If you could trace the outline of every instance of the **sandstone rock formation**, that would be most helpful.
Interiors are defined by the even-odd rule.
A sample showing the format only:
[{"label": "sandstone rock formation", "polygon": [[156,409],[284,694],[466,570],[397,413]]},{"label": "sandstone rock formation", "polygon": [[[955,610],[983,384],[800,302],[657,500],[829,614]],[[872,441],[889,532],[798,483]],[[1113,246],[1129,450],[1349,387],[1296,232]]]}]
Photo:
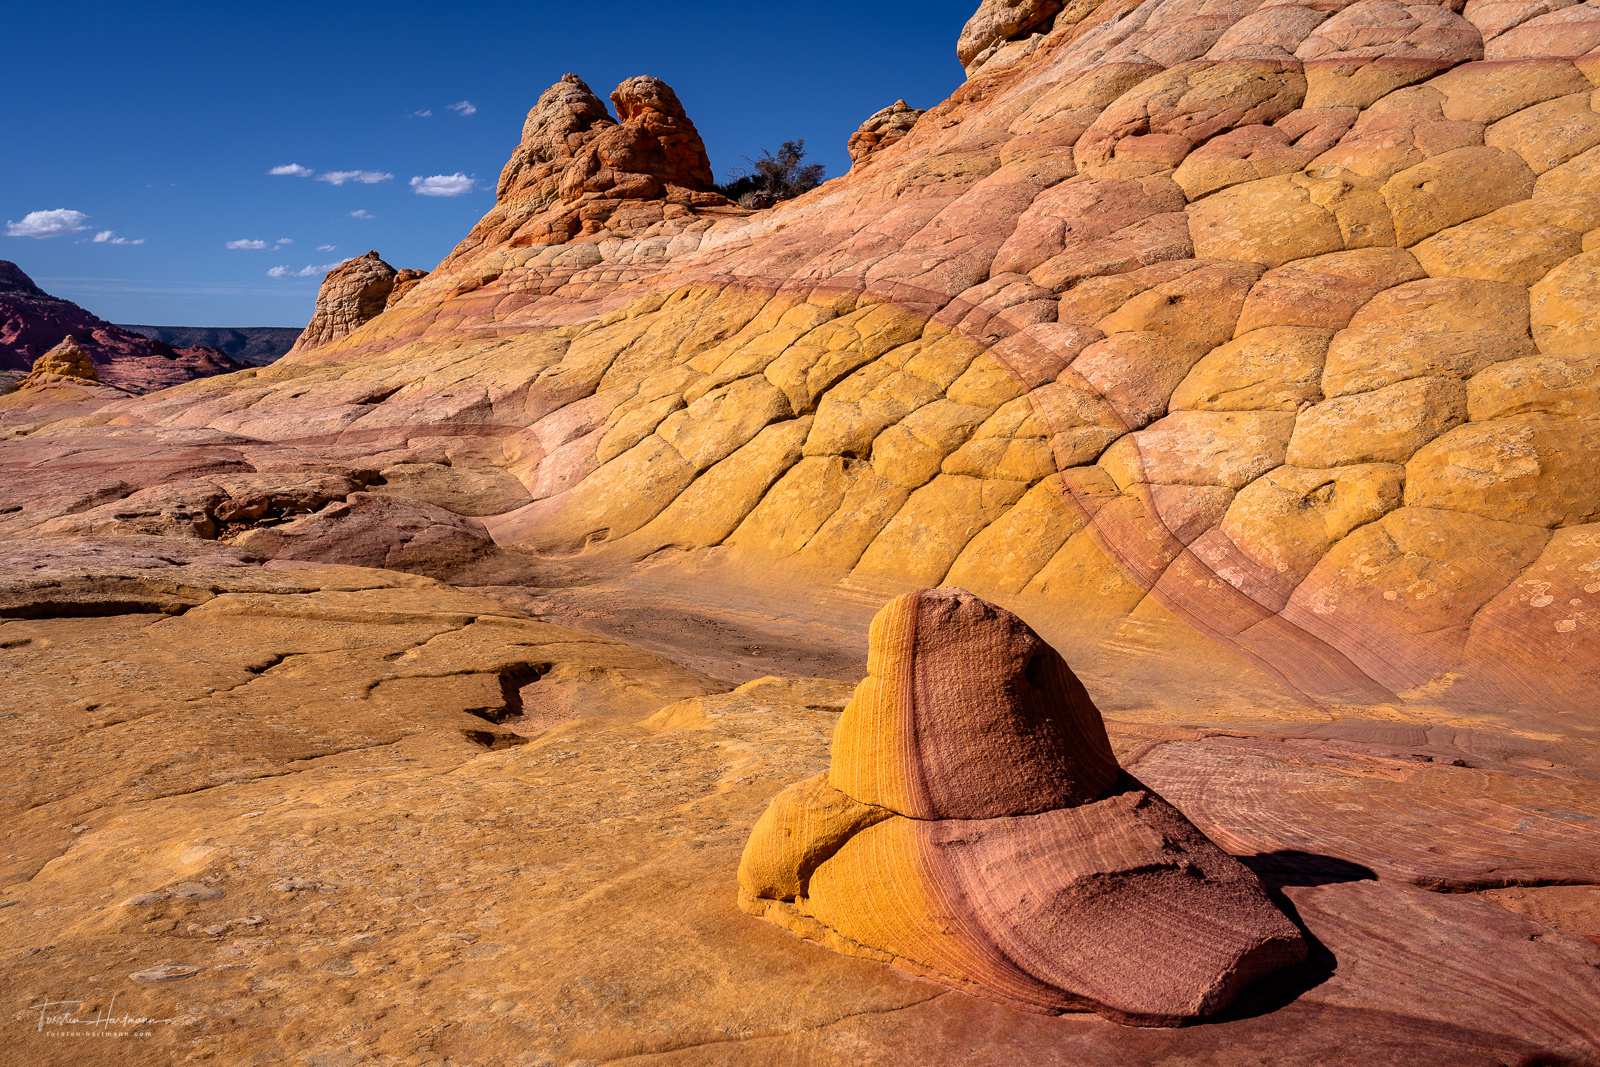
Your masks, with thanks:
[{"label": "sandstone rock formation", "polygon": [[[529,618],[505,604],[421,578],[362,568],[275,563],[212,541],[122,537],[10,541],[0,553],[0,660],[10,684],[3,730],[15,768],[3,794],[0,993],[16,1004],[82,996],[81,1019],[109,1012],[172,1020],[118,1056],[139,1067],[202,1050],[220,1062],[246,1061],[262,1049],[482,1062],[656,1059],[686,1064],[967,1059],[988,1066],[1058,1062],[1062,1048],[1098,1067],[1179,1059],[1219,1067],[1245,1056],[1300,1067],[1407,1059],[1456,1064],[1595,1061],[1600,946],[1573,935],[1600,932],[1590,884],[1433,893],[1360,867],[1432,856],[1491,880],[1505,854],[1441,855],[1457,827],[1512,841],[1533,880],[1591,804],[1575,792],[1542,810],[1490,809],[1471,791],[1435,793],[1433,834],[1408,855],[1391,851],[1388,833],[1339,836],[1340,861],[1319,853],[1329,809],[1289,804],[1268,825],[1300,850],[1244,859],[1267,872],[1317,941],[1308,988],[1273,989],[1212,1024],[1164,1030],[1111,1026],[1089,1015],[1034,1015],[813,945],[739,913],[725,891],[744,844],[775,790],[829,770],[828,744],[852,687],[813,679],[760,679],[732,688],[620,643]],[[1352,786],[1374,782],[1402,797],[1407,769],[1569,784],[1580,766],[1511,766],[1533,748],[1492,758],[1463,732],[1288,739],[1259,728],[1247,740],[1109,718],[1113,752],[1145,781],[1162,768],[1196,768],[1211,797],[1300,779],[1309,758],[1343,762]],[[9,1046],[31,1061],[93,1064],[104,1055],[20,1025]],[[1241,764],[1204,746],[1249,740],[1254,750]],[[153,985],[131,977],[165,965],[188,976]],[[1220,811],[1235,826],[1252,798]],[[396,1023],[392,1003],[403,998],[413,1014]]]},{"label": "sandstone rock formation", "polygon": [[[1089,0],[1021,30],[884,154],[805,195],[754,215],[641,181],[589,151],[618,125],[575,79],[544,98],[495,207],[441,267],[351,334],[270,365],[129,398],[104,386],[56,384],[0,397],[0,535],[15,543],[6,574],[26,587],[0,645],[31,681],[8,692],[22,869],[0,921],[16,954],[0,972],[14,1001],[171,964],[205,969],[138,989],[145,1015],[188,1020],[125,1055],[153,1064],[210,1052],[219,1062],[282,1046],[309,1058],[693,1062],[863,1062],[965,1056],[975,1063],[1197,1063],[1596,1062],[1600,908],[1593,888],[1600,646],[1594,453],[1596,69],[1592,5],[1228,5]],[[1081,1016],[1037,1017],[813,946],[741,914],[719,893],[768,797],[824,769],[838,685],[751,681],[778,672],[850,679],[873,613],[898,593],[955,584],[1030,619],[1092,693],[1119,761],[1282,894],[1315,940],[1304,987],[1245,996],[1209,1026],[1135,1031]],[[486,632],[538,645],[502,607],[607,635],[601,660],[641,644],[744,689],[668,706],[674,694],[643,689],[624,715],[586,661],[522,700],[554,719],[600,713],[519,746],[452,713],[510,715],[504,690]],[[200,553],[229,556],[270,591],[221,595]],[[420,723],[429,703],[440,717],[413,757],[364,724]],[[463,604],[408,566],[504,599]],[[472,683],[390,681],[417,660]],[[226,673],[196,667],[195,647],[242,650]],[[310,739],[290,767],[261,755],[282,739]],[[342,552],[360,566],[278,585]],[[210,756],[260,726],[235,763]],[[192,898],[189,882],[227,889],[220,902]],[[73,331],[59,324],[19,368]],[[28,1044],[30,1061],[75,1056]]]},{"label": "sandstone rock formation", "polygon": [[[616,122],[575,77],[550,89],[532,112],[494,208],[440,269],[356,333],[317,350],[302,392],[241,381],[200,401],[216,427],[269,435],[298,431],[305,413],[338,433],[466,423],[503,442],[532,502],[487,526],[501,545],[625,566],[656,552],[716,564],[720,581],[772,574],[814,591],[842,581],[880,597],[946,581],[1027,609],[1053,641],[1108,684],[1118,677],[1124,627],[1186,633],[1311,700],[1560,716],[1600,685],[1600,617],[1589,617],[1593,485],[1585,479],[1593,60],[1540,57],[1481,63],[1484,29],[1446,7],[1364,42],[1366,0],[1327,20],[1276,9],[1183,22],[1176,6],[1063,10],[1035,55],[980,74],[874,164],[775,210],[761,220],[612,195],[656,189],[604,165]],[[159,425],[197,419],[194,404],[156,402],[121,417]]]},{"label": "sandstone rock formation", "polygon": [[[1583,599],[1593,495],[1568,461],[1589,449],[1579,411],[1593,205],[1583,191],[1594,62],[1531,58],[1516,79],[1460,42],[1483,32],[1445,7],[1424,14],[1452,30],[1358,46],[1372,56],[1338,59],[1362,7],[1282,33],[1278,59],[1258,58],[1251,36],[1290,16],[1276,9],[1199,26],[1158,5],[1126,20],[1104,6],[1060,16],[1038,55],[976,78],[899,143],[894,171],[865,168],[756,223],[729,219],[580,243],[521,248],[501,205],[428,284],[437,301],[354,341],[386,355],[414,336],[436,344],[470,321],[526,331],[531,402],[549,423],[529,434],[544,454],[529,510],[492,527],[501,541],[561,553],[598,546],[635,560],[669,546],[777,568],[814,588],[841,580],[889,592],[947,581],[1028,603],[1054,640],[1070,645],[1103,607],[1102,635],[1134,608],[1194,628],[1314,699],[1558,710],[1595,688],[1600,632]],[[1538,400],[1512,400],[1516,382],[1537,382]],[[1470,561],[1449,551],[1464,538],[1485,548]],[[1075,645],[1092,674],[1099,637]]]},{"label": "sandstone rock formation", "polygon": [[345,336],[383,311],[396,284],[398,271],[380,258],[375,250],[348,260],[326,273],[321,284],[312,318],[288,354],[301,352],[321,346]]},{"label": "sandstone rock formation", "polygon": [[[441,272],[492,249],[537,249],[570,241],[599,242],[612,235],[623,237],[704,231],[705,224],[696,225],[701,210],[728,207],[728,201],[713,190],[713,178],[702,140],[672,89],[657,78],[642,76],[627,79],[611,95],[621,121],[612,118],[603,101],[578,77],[569,73],[544,93],[526,118],[521,141],[500,175],[496,206],[440,266]],[[555,261],[563,265],[594,265],[586,254]]]},{"label": "sandstone rock formation", "polygon": [[90,359],[101,382],[138,394],[201,377],[231,372],[244,365],[213,349],[196,346],[177,348],[104,321],[75,304],[44,292],[15,263],[0,260],[0,370],[30,371],[35,361],[70,335]]},{"label": "sandstone rock formation", "polygon": [[1043,34],[1050,30],[1055,17],[1065,5],[1059,0],[982,0],[978,10],[964,26],[957,43],[957,55],[970,77],[998,58],[997,66],[1016,61],[1034,50]]},{"label": "sandstone rock formation", "polygon": [[92,382],[99,382],[99,376],[88,354],[72,335],[68,335],[57,345],[35,360],[32,370],[21,386],[40,384],[52,380],[63,378]]},{"label": "sandstone rock formation", "polygon": [[1250,983],[1307,958],[1300,932],[1272,905],[1254,874],[1216,847],[1161,798],[1120,772],[1097,710],[1066,663],[1020,619],[961,590],[937,589],[896,597],[873,619],[867,675],[838,722],[830,771],[780,792],[751,834],[739,870],[741,907],[841,951],[883,960],[987,997],[1047,1012],[1088,1009],[1137,1025],[1173,1025],[1225,1009]]},{"label": "sandstone rock formation", "polygon": [[[635,76],[624,81],[610,94],[622,129],[602,136],[594,150],[596,157],[616,170],[642,173],[655,177],[665,188],[674,186],[691,191],[711,192],[714,180],[702,140],[670,85],[652,76]],[[629,126],[635,130],[623,132]]]},{"label": "sandstone rock formation", "polygon": [[924,112],[920,109],[912,108],[903,99],[870,115],[850,137],[847,147],[853,165],[859,165],[873,154],[903,139]]}]

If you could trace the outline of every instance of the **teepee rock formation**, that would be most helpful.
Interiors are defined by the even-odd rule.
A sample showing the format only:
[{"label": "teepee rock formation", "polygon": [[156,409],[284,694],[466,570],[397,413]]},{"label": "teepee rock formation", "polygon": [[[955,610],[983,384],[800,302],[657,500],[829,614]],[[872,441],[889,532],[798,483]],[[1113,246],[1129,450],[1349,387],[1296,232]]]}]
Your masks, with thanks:
[{"label": "teepee rock formation", "polygon": [[1137,1025],[1174,1025],[1218,1012],[1256,979],[1306,959],[1306,946],[1297,928],[1273,905],[1254,874],[1211,842],[1176,809],[1119,769],[1098,711],[1066,662],[1019,618],[961,589],[941,588],[902,595],[882,609],[871,625],[868,672],[836,726],[830,771],[780,792],[752,832],[739,869],[741,907],[843,953],[876,958],[982,996],[1043,1013],[1089,1010]]},{"label": "teepee rock formation", "polygon": [[93,382],[99,382],[99,375],[93,364],[89,355],[72,335],[68,335],[58,344],[40,356],[35,362],[28,378],[24,380],[24,384],[58,380],[62,378],[78,379]]}]

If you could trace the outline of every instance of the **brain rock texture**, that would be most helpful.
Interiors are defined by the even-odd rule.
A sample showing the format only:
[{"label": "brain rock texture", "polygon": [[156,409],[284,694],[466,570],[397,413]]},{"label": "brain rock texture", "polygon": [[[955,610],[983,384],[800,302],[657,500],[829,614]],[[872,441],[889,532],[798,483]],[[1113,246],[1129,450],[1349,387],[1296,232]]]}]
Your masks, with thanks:
[{"label": "brain rock texture", "polygon": [[624,566],[668,551],[729,578],[886,598],[910,589],[956,584],[1027,615],[1062,648],[1130,640],[1153,620],[1175,623],[1311,703],[1416,706],[1545,721],[1589,705],[1600,675],[1600,144],[1600,7],[1577,3],[1534,14],[1502,4],[1261,4],[1253,0],[1112,0],[1067,6],[984,4],[997,41],[1025,35],[1027,54],[978,64],[968,83],[843,179],[754,215],[703,190],[698,138],[675,95],[654,79],[630,79],[613,95],[621,121],[574,75],[544,93],[501,180],[499,203],[443,263],[371,322],[244,383],[231,378],[131,408],[123,418],[280,438],[315,432],[370,440],[439,424],[494,440],[529,501],[484,522],[496,542],[528,553]]}]

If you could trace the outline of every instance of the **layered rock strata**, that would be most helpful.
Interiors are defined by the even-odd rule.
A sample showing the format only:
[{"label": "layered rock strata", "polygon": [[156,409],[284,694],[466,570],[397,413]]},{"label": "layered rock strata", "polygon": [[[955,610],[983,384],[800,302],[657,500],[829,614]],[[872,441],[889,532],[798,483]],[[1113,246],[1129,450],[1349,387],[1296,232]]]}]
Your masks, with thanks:
[{"label": "layered rock strata", "polygon": [[[1170,3],[1064,9],[1033,55],[975,77],[876,162],[757,219],[661,200],[614,199],[633,179],[560,177],[617,125],[577,78],[554,87],[534,110],[493,212],[407,299],[344,339],[291,359],[330,362],[293,387],[218,388],[201,403],[217,426],[294,435],[307,408],[345,433],[466,420],[502,441],[533,502],[488,526],[502,544],[618,565],[667,549],[818,591],[844,584],[882,596],[948,582],[1021,607],[1093,674],[1119,628],[1190,628],[1212,658],[1219,644],[1303,700],[1450,709],[1496,720],[1505,706],[1548,723],[1600,688],[1600,618],[1590,609],[1597,499],[1583,459],[1591,449],[1595,199],[1595,58],[1545,55],[1480,12],[1429,6],[1390,24],[1376,0],[1332,13],[1231,10],[1195,23]],[[118,414],[157,425],[193,422],[188,401]]]},{"label": "layered rock strata", "polygon": [[[1600,898],[1596,892],[1595,527],[1587,426],[1594,422],[1594,5],[1205,4],[1090,0],[1006,33],[963,88],[851,174],[764,213],[608,194],[654,188],[623,167],[562,201],[559,175],[616,121],[566,130],[442,268],[348,335],[275,364],[131,399],[106,385],[54,383],[0,397],[0,522],[9,759],[0,992],[18,1006],[70,994],[171,1023],[119,1051],[133,1065],[262,1055],[468,1062],[870,1062],[1299,1064],[1597,1062]],[[760,678],[777,670],[851,677],[873,612],[899,592],[956,583],[1022,614],[1067,655],[1105,719],[1118,761],[1295,906],[1313,955],[1295,985],[1261,981],[1207,1026],[1125,1028],[1089,1015],[1027,1013],[749,921],[720,890],[775,792],[821,772],[847,684]],[[96,1049],[33,1031],[11,1034],[27,1062],[90,1062]],[[1002,821],[1086,818],[1118,795]],[[694,678],[594,630],[724,678]],[[599,117],[607,105],[565,81],[562,97]],[[896,814],[847,837],[857,843],[910,819]],[[57,322],[18,370],[72,332]],[[920,841],[886,856],[953,855]]]},{"label": "layered rock strata", "polygon": [[[1380,11],[1367,0],[1333,16],[1232,12],[1202,26],[1159,4],[1073,9],[1025,62],[979,75],[901,141],[894,170],[862,169],[759,223],[728,219],[562,246],[464,245],[448,265],[456,294],[360,339],[372,347],[462,335],[458,324],[521,330],[577,325],[580,335],[540,334],[552,361],[540,387],[581,380],[570,395],[549,393],[537,504],[496,535],[541,550],[569,552],[605,541],[638,559],[667,545],[767,561],[817,587],[840,580],[891,592],[945,581],[1034,602],[1075,629],[1090,615],[1063,606],[1089,595],[1114,623],[1145,598],[1314,699],[1556,709],[1595,689],[1599,626],[1586,599],[1596,499],[1574,458],[1589,455],[1586,318],[1596,206],[1587,194],[1596,61],[1539,55],[1478,61],[1502,31],[1437,7],[1367,38],[1357,28]],[[712,489],[723,480],[751,485],[746,495]]]},{"label": "layered rock strata", "polygon": [[1307,958],[1300,932],[1268,899],[1256,876],[1205,838],[1181,813],[1118,768],[1098,712],[1064,660],[1018,618],[961,590],[938,588],[891,600],[872,623],[868,673],[837,723],[829,772],[780,792],[754,828],[739,869],[741,907],[842,952],[880,959],[988,997],[1040,1011],[1092,1010],[1135,1025],[1171,1025],[1218,1012],[1254,981]]}]

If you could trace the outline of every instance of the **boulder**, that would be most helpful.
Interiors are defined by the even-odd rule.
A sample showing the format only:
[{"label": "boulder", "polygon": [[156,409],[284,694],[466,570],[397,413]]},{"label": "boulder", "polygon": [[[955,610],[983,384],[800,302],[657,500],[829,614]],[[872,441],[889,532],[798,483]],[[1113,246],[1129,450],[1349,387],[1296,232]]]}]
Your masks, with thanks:
[{"label": "boulder", "polygon": [[871,624],[868,672],[835,728],[830,770],[779,793],[752,831],[739,868],[740,907],[843,953],[877,959],[987,998],[1043,1013],[1089,1010],[1134,1025],[1174,1025],[1216,1013],[1253,982],[1306,959],[1307,948],[1296,926],[1272,904],[1255,875],[1212,843],[1169,803],[1118,768],[1098,710],[1064,659],[1019,618],[960,589],[941,588],[902,595],[882,609]]}]

